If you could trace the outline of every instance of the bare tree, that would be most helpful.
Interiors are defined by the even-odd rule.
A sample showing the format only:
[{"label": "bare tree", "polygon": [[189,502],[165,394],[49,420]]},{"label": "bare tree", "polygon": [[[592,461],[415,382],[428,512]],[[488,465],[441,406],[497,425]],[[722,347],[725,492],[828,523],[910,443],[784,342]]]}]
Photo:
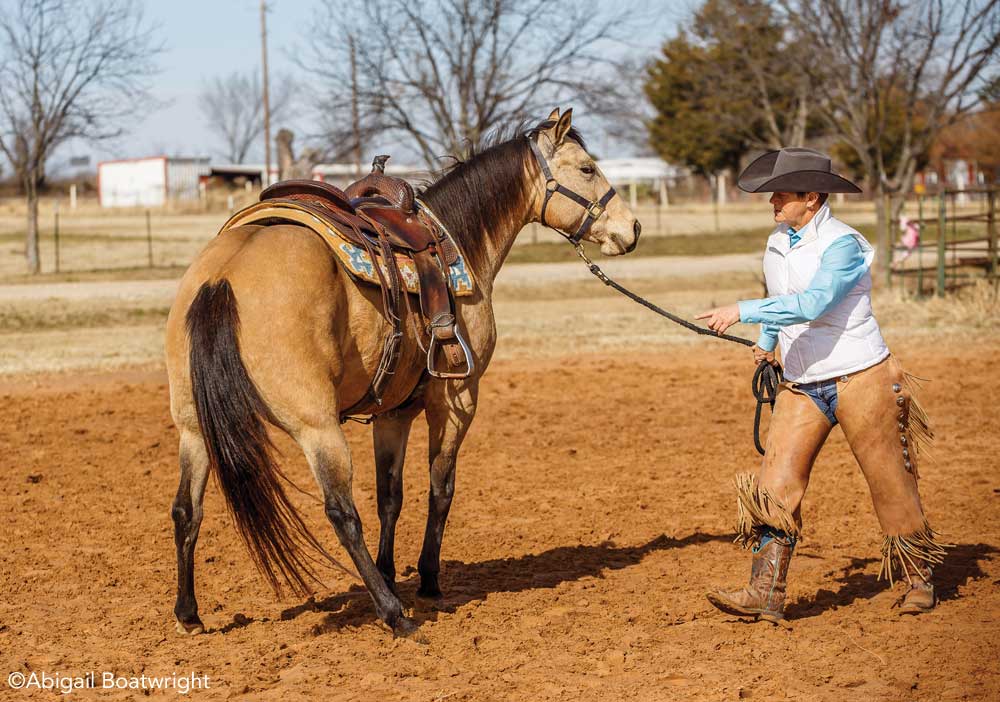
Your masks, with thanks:
[{"label": "bare tree", "polygon": [[[550,110],[556,102],[571,102],[597,109],[612,97],[636,101],[635,95],[625,95],[615,78],[613,57],[623,52],[610,50],[616,41],[624,41],[637,16],[634,11],[589,0],[373,0],[344,7],[343,3],[325,0],[326,16],[315,32],[310,55],[297,60],[327,91],[319,96],[317,108],[323,117],[331,154],[350,154],[360,141],[369,142],[376,135],[404,136],[430,166],[442,155],[456,155],[494,126]],[[358,79],[352,86],[350,52],[352,45]],[[356,127],[352,125],[352,106],[361,115]]]},{"label": "bare tree", "polygon": [[161,49],[154,41],[153,29],[145,23],[141,7],[131,0],[99,0],[83,3],[54,0],[21,0],[0,16],[0,148],[9,160],[26,193],[28,209],[27,220],[26,253],[28,270],[36,274],[40,269],[38,242],[38,195],[45,178],[45,163],[59,145],[72,138],[99,140],[120,136],[123,125],[134,119],[150,98],[145,82],[155,72],[154,59]]},{"label": "bare tree", "polygon": [[644,87],[652,61],[649,56],[642,54],[625,57],[612,68],[616,84],[615,89],[604,96],[597,96],[591,100],[590,110],[600,119],[605,129],[606,139],[609,135],[617,145],[627,145],[636,156],[656,157],[656,152],[650,143],[648,124],[656,115],[650,100],[643,99]]},{"label": "bare tree", "polygon": [[[233,163],[243,163],[252,145],[262,136],[264,127],[262,86],[258,71],[242,73],[237,71],[224,76],[217,76],[203,85],[199,98],[199,106],[211,129],[225,143],[226,157]],[[295,90],[293,82],[285,77],[271,81],[270,92],[271,121],[281,120],[289,114]]]},{"label": "bare tree", "polygon": [[[925,157],[938,133],[981,103],[980,84],[995,76],[1000,40],[1000,0],[917,0],[905,3],[888,0],[782,0],[788,21],[792,23],[804,47],[802,68],[809,74],[817,108],[833,132],[856,153],[864,171],[867,187],[877,204],[880,251],[889,250],[887,219],[899,216],[905,194],[912,189],[919,161]],[[879,264],[887,267],[890,256],[882,255]],[[888,210],[883,203],[887,194],[892,199]]]}]

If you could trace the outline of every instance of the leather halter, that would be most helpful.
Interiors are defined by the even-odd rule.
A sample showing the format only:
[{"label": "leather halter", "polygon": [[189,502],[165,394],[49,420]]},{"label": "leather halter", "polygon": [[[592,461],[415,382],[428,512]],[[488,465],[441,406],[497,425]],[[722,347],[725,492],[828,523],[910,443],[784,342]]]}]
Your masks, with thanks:
[{"label": "leather halter", "polygon": [[[527,138],[534,156],[546,179],[544,200],[541,210],[540,223],[557,231],[574,244],[578,244],[587,233],[594,222],[604,214],[607,205],[617,193],[612,186],[599,200],[593,201],[589,200],[572,190],[558,183],[554,177],[542,152],[533,136],[529,134]],[[586,211],[583,220],[575,233],[571,235],[545,222],[545,212],[550,199],[555,193],[559,193],[571,199],[583,207]]]}]

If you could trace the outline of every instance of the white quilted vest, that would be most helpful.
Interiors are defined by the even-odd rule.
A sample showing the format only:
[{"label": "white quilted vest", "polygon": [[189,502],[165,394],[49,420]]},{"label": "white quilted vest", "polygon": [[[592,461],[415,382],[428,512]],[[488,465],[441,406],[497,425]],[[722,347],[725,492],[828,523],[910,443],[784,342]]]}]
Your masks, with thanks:
[{"label": "white quilted vest", "polygon": [[[889,352],[872,312],[870,294],[872,283],[870,272],[866,272],[858,284],[836,306],[814,321],[786,326],[780,329],[779,342],[786,381],[808,383],[849,374],[873,366],[888,356]],[[789,248],[788,225],[780,225],[769,238],[763,262],[769,297],[805,292],[820,265],[822,254],[832,242],[844,235],[852,235],[860,244],[866,263],[870,266],[874,258],[874,249],[861,234],[832,216],[828,205],[824,205],[800,232],[801,238],[793,248]]]}]

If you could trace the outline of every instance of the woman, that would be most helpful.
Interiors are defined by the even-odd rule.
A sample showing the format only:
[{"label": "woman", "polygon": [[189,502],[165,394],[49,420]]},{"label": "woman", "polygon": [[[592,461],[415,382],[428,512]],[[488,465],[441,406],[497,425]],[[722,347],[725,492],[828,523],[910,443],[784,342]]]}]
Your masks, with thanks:
[{"label": "woman", "polygon": [[720,334],[737,322],[762,324],[760,337],[753,350],[755,360],[774,361],[774,348],[780,344],[785,378],[778,391],[761,470],[737,476],[739,542],[753,550],[750,583],[742,590],[709,592],[708,598],[719,610],[778,622],[783,619],[787,569],[802,528],[801,505],[815,458],[834,425],[840,424],[868,483],[883,533],[881,577],[902,577],[909,585],[900,606],[901,613],[929,612],[936,604],[931,566],[941,562],[944,551],[925,519],[917,488],[917,451],[931,439],[926,416],[913,396],[913,382],[889,352],[872,312],[870,295],[873,248],[858,232],[833,217],[826,200],[829,193],[861,191],[857,186],[832,172],[830,157],[810,149],[791,147],[764,154],[748,166],[737,181],[746,192],[770,192],[777,227],[768,240],[763,260],[769,297],[713,309],[696,316]]}]

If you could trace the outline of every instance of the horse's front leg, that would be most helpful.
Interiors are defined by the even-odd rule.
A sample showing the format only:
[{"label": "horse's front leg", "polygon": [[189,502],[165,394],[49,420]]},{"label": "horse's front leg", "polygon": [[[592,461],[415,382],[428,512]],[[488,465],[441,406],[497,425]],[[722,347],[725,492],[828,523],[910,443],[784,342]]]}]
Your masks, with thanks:
[{"label": "horse's front leg", "polygon": [[412,423],[420,408],[389,412],[375,418],[373,429],[373,437],[375,460],[378,509],[380,521],[380,537],[376,566],[389,587],[395,592],[394,535],[403,500],[403,471],[406,448]]},{"label": "horse's front leg", "polygon": [[417,594],[422,597],[433,598],[442,597],[439,585],[440,553],[443,535],[454,492],[456,459],[459,448],[474,417],[479,382],[458,384],[447,383],[431,384],[426,401],[426,411],[429,430],[430,484],[428,515],[422,550],[418,565],[421,583]]}]

